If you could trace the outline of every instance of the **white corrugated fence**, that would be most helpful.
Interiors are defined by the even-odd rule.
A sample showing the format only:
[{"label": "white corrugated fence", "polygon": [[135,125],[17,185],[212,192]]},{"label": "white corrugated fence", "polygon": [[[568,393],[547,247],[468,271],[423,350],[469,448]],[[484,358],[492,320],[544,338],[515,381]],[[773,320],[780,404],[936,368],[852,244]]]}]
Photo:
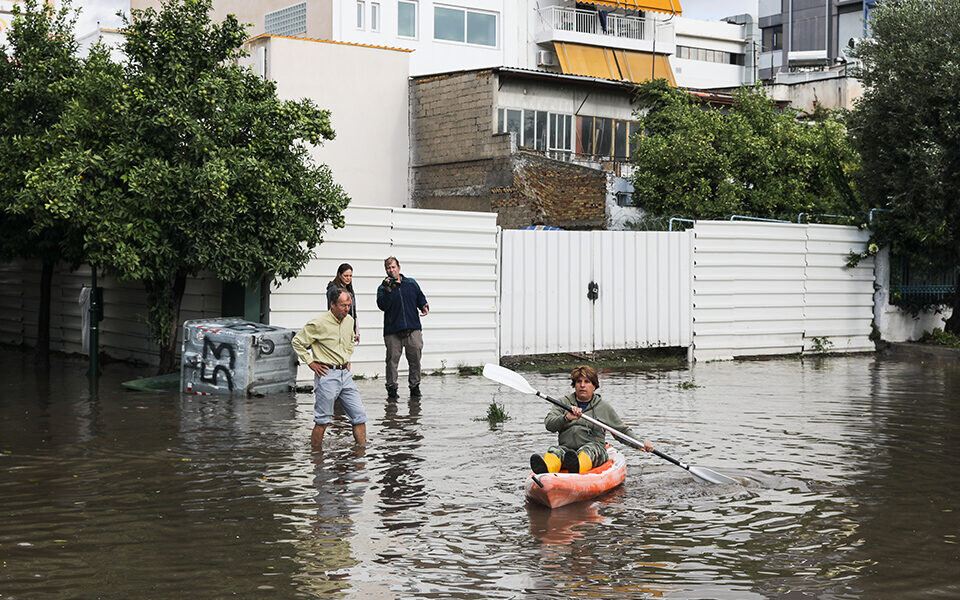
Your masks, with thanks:
[{"label": "white corrugated fence", "polygon": [[874,350],[870,337],[873,297],[873,259],[862,260],[856,268],[846,268],[847,254],[864,250],[869,233],[849,226],[717,221],[697,221],[694,229],[693,278],[694,359],[699,360],[730,359],[739,356],[790,354],[815,349],[845,352]]},{"label": "white corrugated fence", "polygon": [[[349,207],[344,214],[346,226],[340,230],[329,229],[315,259],[294,279],[271,289],[270,324],[299,330],[309,320],[326,309],[326,288],[341,263],[346,262],[352,266],[361,338],[353,357],[353,372],[365,376],[382,376],[385,371],[385,349],[382,336],[383,314],[376,306],[376,292],[385,275],[383,260],[389,256],[397,256],[403,274],[417,280],[428,301],[431,313],[422,318],[424,345],[421,368],[428,371],[497,362],[497,289],[498,257],[496,213],[402,209],[383,207]],[[306,381],[311,378],[309,370],[301,364],[298,380]],[[401,373],[406,371],[406,359],[400,358]]]}]

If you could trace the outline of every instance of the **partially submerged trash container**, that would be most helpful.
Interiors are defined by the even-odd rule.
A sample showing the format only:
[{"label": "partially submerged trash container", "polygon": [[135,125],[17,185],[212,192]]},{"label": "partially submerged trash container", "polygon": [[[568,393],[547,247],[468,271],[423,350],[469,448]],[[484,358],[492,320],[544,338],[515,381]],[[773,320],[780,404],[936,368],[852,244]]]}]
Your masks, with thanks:
[{"label": "partially submerged trash container", "polygon": [[290,343],[297,331],[234,318],[215,318],[185,321],[183,332],[180,389],[184,392],[202,394],[227,394],[258,395],[294,390],[297,368],[297,357]]}]

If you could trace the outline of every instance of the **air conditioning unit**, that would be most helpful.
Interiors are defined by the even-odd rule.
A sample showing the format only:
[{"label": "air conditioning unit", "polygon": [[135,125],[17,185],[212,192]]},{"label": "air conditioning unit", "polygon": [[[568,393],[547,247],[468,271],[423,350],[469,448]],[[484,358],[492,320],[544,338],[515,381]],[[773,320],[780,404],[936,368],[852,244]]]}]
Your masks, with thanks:
[{"label": "air conditioning unit", "polygon": [[539,50],[537,53],[537,65],[542,67],[545,66],[550,67],[558,65],[558,59],[556,53],[548,50]]}]

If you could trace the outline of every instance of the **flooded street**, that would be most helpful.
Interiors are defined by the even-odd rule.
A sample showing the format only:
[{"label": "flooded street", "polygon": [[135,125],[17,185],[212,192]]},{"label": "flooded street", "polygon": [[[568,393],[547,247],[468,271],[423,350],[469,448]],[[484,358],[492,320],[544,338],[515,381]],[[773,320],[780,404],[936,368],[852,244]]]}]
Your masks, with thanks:
[{"label": "flooded street", "polygon": [[[118,384],[139,374],[129,366],[108,365],[97,395],[89,391],[82,361],[54,359],[48,369],[38,370],[29,355],[6,349],[0,369],[0,598],[557,598],[957,598],[960,590],[960,367],[864,357],[701,364],[686,370],[601,375],[599,392],[638,434],[672,456],[737,478],[742,485],[699,485],[687,472],[652,455],[625,448],[629,467],[625,485],[595,501],[551,510],[525,505],[522,487],[530,455],[556,441],[541,425],[550,405],[480,377],[440,376],[424,378],[422,402],[386,402],[381,380],[358,381],[368,415],[369,447],[357,452],[346,420],[334,422],[321,453],[310,452],[312,394],[241,398],[134,392]],[[532,386],[557,397],[570,389],[566,375],[526,374]],[[512,420],[492,428],[482,418],[492,400],[502,403]]]}]

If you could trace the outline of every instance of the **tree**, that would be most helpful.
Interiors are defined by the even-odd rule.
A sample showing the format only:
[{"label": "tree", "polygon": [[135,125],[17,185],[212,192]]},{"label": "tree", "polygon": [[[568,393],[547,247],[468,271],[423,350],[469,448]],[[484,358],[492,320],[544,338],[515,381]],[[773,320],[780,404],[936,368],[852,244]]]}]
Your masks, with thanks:
[{"label": "tree", "polygon": [[168,0],[159,9],[134,10],[126,26],[125,61],[121,68],[111,63],[104,49],[94,52],[86,66],[79,97],[51,134],[63,143],[61,154],[35,171],[30,186],[33,207],[51,220],[77,222],[83,233],[84,254],[90,262],[126,280],[142,280],[149,299],[149,324],[160,349],[160,374],[174,370],[180,307],[187,278],[208,269],[225,281],[250,282],[266,277],[293,278],[305,265],[322,239],[324,222],[343,226],[342,212],[349,200],[327,167],[311,162],[307,145],[334,138],[328,111],[318,109],[310,100],[280,101],[273,85],[234,63],[246,34],[233,15],[221,23],[210,22],[210,0]]},{"label": "tree", "polygon": [[14,17],[7,38],[9,48],[0,46],[0,176],[0,259],[20,258],[40,260],[42,264],[36,350],[39,356],[46,356],[49,350],[49,331],[52,279],[55,266],[63,260],[76,267],[81,259],[75,232],[67,221],[54,223],[34,220],[32,215],[19,209],[26,187],[26,175],[59,151],[59,146],[48,134],[48,129],[59,121],[73,95],[72,85],[81,68],[81,62],[76,56],[77,45],[73,33],[75,15],[67,1],[57,10],[37,0],[26,0],[13,6]]},{"label": "tree", "polygon": [[858,167],[858,158],[848,141],[845,127],[838,115],[819,111],[809,119],[800,121],[795,110],[781,110],[758,88],[743,88],[736,92],[729,110],[711,109],[687,93],[667,86],[663,79],[638,86],[638,115],[643,133],[634,138],[634,203],[649,213],[704,219],[724,218],[735,215],[794,220],[801,212],[851,215],[861,211],[851,180]]},{"label": "tree", "polygon": [[[869,205],[889,210],[873,219],[872,241],[920,267],[956,271],[960,263],[960,94],[960,0],[905,0],[882,3],[872,14],[872,39],[865,39],[856,52],[863,65],[859,75],[866,88],[852,115],[851,130],[863,161],[862,192]],[[960,292],[951,301],[953,312],[946,324],[947,331],[960,334]]]}]

